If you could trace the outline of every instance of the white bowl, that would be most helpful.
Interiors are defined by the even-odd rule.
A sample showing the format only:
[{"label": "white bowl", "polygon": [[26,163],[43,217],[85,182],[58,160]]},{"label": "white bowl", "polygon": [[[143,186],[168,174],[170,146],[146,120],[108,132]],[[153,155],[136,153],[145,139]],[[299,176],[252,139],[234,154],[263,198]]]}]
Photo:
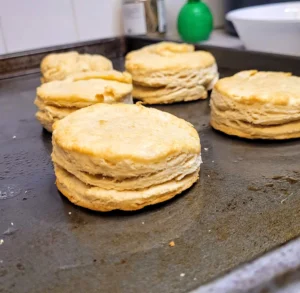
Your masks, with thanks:
[{"label": "white bowl", "polygon": [[292,55],[300,56],[300,1],[283,3],[263,5],[240,9],[229,12],[226,16],[227,20],[233,22],[234,26],[246,48],[250,50]]}]

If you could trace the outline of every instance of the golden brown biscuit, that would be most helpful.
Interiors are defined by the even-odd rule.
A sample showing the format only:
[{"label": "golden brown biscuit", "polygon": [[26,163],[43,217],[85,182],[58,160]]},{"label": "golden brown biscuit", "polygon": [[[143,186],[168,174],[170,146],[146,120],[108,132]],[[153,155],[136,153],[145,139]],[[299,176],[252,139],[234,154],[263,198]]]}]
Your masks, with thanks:
[{"label": "golden brown biscuit", "polygon": [[116,103],[131,95],[132,85],[130,82],[130,77],[127,73],[123,73],[112,71],[101,75],[101,72],[96,78],[94,72],[90,75],[86,73],[75,75],[62,81],[55,81],[44,84],[37,88],[37,97],[47,105],[50,105],[60,107],[71,107],[80,108],[92,105],[96,103]]},{"label": "golden brown biscuit", "polygon": [[45,104],[41,99],[37,97],[34,102],[35,104],[38,108],[36,115],[37,120],[42,124],[44,128],[50,132],[52,132],[52,127],[53,123],[63,118],[77,110],[79,109],[77,108],[70,108],[72,107],[67,108],[51,106]]},{"label": "golden brown biscuit", "polygon": [[57,184],[60,191],[72,201],[87,208],[104,211],[115,209],[132,210],[163,201],[174,196],[190,186],[197,180],[201,162],[200,143],[197,131],[187,122],[167,113],[137,105],[113,104],[99,104],[76,111],[54,125],[52,159],[57,169],[63,171],[57,171]]},{"label": "golden brown biscuit", "polygon": [[52,131],[52,124],[56,121],[81,108],[89,106],[98,103],[133,103],[131,94],[132,88],[131,78],[130,74],[118,72],[111,70],[113,71],[97,72],[85,72],[73,74],[69,76],[64,81],[56,81],[45,83],[37,89],[37,96],[35,103],[38,108],[36,116],[41,123],[48,131]]},{"label": "golden brown biscuit", "polygon": [[251,71],[243,71],[231,77],[222,79],[216,84],[211,97],[211,125],[215,128],[228,134],[253,139],[282,139],[295,138],[300,136],[300,78],[287,73],[279,72],[260,72],[253,70]]},{"label": "golden brown biscuit", "polygon": [[149,78],[148,86],[159,86],[166,85],[166,83],[158,81],[151,84],[152,73],[155,79],[156,74],[161,73],[166,76],[180,73],[185,70],[191,70],[195,69],[197,70],[211,67],[216,63],[214,57],[209,52],[203,51],[195,51],[194,46],[190,45],[167,42],[163,42],[158,44],[147,46],[139,50],[133,51],[127,54],[125,66],[127,71],[132,75],[134,81],[139,81],[140,79],[143,83],[145,78]]},{"label": "golden brown biscuit", "polygon": [[123,99],[131,95],[132,88],[132,84],[126,84],[113,81],[109,81],[98,79],[94,79],[90,80],[82,80],[74,82],[64,81],[56,81],[44,84],[37,89],[37,95],[45,104],[60,107],[73,107],[80,108],[89,106],[98,103],[115,103],[122,102]]},{"label": "golden brown biscuit", "polygon": [[[115,104],[111,105],[107,104],[98,104],[91,107],[82,109],[68,116],[54,125],[53,139],[57,145],[66,151],[72,152],[83,155],[98,157],[98,156],[107,161],[117,163],[121,160],[133,160],[134,162],[149,163],[161,162],[161,160],[169,160],[171,155],[178,155],[178,153],[198,154],[200,150],[199,137],[197,132],[191,124],[168,113],[138,105]],[[99,163],[96,159],[95,164]],[[93,131],[87,131],[88,128]],[[113,134],[117,131],[117,135]],[[68,136],[66,140],[66,132]]]},{"label": "golden brown biscuit", "polygon": [[45,112],[39,111],[35,114],[36,119],[40,122],[44,129],[45,129],[49,132],[52,132],[53,130],[53,125],[58,119],[54,117],[49,117]]},{"label": "golden brown biscuit", "polygon": [[79,54],[78,52],[69,52],[65,53],[49,54],[42,60],[41,64],[42,82],[47,82],[57,80],[61,80],[65,79],[68,75],[80,72],[93,71],[100,71],[109,70],[113,69],[111,61],[104,57],[100,55]]},{"label": "golden brown biscuit", "polygon": [[[199,99],[203,99],[207,97],[207,90],[211,89],[218,79],[218,72],[216,63],[214,58],[210,53],[203,51],[196,51],[192,45],[163,42],[158,44],[147,46],[139,50],[131,52],[126,56],[126,62],[125,66],[127,71],[132,75],[134,86],[134,97],[141,100],[146,103],[150,104],[163,103],[170,103],[182,101],[187,101]],[[171,96],[168,92],[172,92]]]},{"label": "golden brown biscuit", "polygon": [[69,75],[65,80],[71,81],[75,82],[76,81],[84,80],[99,79],[111,81],[116,81],[122,83],[128,84],[132,84],[132,78],[130,74],[126,72],[121,72],[114,70],[109,70],[105,71],[92,71],[76,73]]},{"label": "golden brown biscuit", "polygon": [[139,100],[143,101],[144,104],[168,104],[177,102],[198,100],[199,99],[207,99],[207,91],[204,85],[196,84],[187,85],[184,87],[182,87],[180,82],[175,86],[169,86],[157,88],[146,87],[138,85],[134,85],[132,93],[133,97]]},{"label": "golden brown biscuit", "polygon": [[198,180],[199,176],[198,177],[199,170],[196,172],[185,177],[180,181],[174,180],[142,190],[119,191],[112,189],[106,189],[85,184],[59,166],[55,165],[56,184],[59,191],[73,203],[79,206],[93,210],[105,212],[115,210],[133,211],[141,209],[148,205],[152,205],[166,201],[172,198],[178,194],[189,188]]},{"label": "golden brown biscuit", "polygon": [[[87,184],[107,189],[124,190],[135,190],[142,189],[168,181],[173,180],[179,176],[186,176],[197,171],[201,162],[201,157],[197,154],[184,154],[151,166],[151,170],[147,170],[148,166],[139,167],[138,171],[134,170],[127,170],[131,167],[126,168],[127,166],[119,164],[111,169],[101,169],[106,162],[102,162],[102,166],[93,168],[94,164],[89,162],[87,157],[78,162],[74,160],[79,158],[79,156],[70,156],[69,152],[65,151],[61,148],[53,140],[53,148],[52,159],[55,164],[63,166],[65,170],[74,175],[81,181]],[[101,172],[105,174],[99,176]],[[82,167],[84,162],[84,169]]]}]

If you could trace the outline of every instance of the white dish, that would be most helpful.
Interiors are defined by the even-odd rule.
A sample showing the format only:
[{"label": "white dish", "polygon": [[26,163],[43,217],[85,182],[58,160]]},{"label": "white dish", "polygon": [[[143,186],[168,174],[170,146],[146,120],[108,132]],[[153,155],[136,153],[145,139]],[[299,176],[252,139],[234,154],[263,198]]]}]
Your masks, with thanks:
[{"label": "white dish", "polygon": [[232,21],[240,37],[246,48],[250,50],[292,55],[300,56],[300,1],[283,3],[263,5],[240,9],[229,12],[226,16],[227,20]]}]

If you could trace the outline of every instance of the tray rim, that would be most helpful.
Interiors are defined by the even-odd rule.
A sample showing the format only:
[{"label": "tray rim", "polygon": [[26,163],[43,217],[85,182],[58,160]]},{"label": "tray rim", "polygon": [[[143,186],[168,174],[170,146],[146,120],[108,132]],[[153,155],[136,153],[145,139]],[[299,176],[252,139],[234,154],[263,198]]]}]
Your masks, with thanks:
[{"label": "tray rim", "polygon": [[[25,75],[39,72],[39,65],[41,61],[47,54],[57,52],[67,52],[75,49],[82,53],[101,54],[109,58],[117,58],[124,57],[126,53],[132,50],[137,49],[143,46],[163,41],[167,41],[182,42],[177,38],[169,38],[159,35],[146,35],[144,36],[125,36],[88,41],[50,47],[2,55],[0,57],[0,80],[2,79]],[[282,71],[287,71],[300,76],[300,57],[252,51],[239,48],[232,48],[208,45],[199,43],[195,44],[196,50],[206,50],[212,53],[215,57],[219,67],[224,69],[237,70],[254,69],[261,70],[278,71],[278,67]],[[113,46],[114,50],[108,48]]]}]

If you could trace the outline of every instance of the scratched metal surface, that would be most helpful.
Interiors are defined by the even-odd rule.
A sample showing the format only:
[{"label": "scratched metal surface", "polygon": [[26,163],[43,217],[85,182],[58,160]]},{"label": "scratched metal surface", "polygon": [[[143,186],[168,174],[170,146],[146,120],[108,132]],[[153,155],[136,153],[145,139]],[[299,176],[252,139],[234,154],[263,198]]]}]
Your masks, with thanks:
[{"label": "scratched metal surface", "polygon": [[[59,194],[54,184],[54,177],[50,158],[51,148],[51,135],[44,131],[34,118],[35,108],[33,104],[35,89],[39,84],[39,76],[34,74],[0,81],[0,280],[0,292],[44,292],[156,292],[186,292],[196,288],[286,242],[300,234],[300,205],[299,140],[280,142],[270,142],[250,141],[233,138],[214,131],[209,127],[209,102],[205,101],[157,107],[192,122],[200,133],[203,152],[203,162],[200,180],[194,187],[169,202],[132,213],[115,212],[106,214],[93,212],[74,206]],[[176,242],[174,248],[168,245],[170,241]],[[226,74],[233,73],[227,70]]]}]

